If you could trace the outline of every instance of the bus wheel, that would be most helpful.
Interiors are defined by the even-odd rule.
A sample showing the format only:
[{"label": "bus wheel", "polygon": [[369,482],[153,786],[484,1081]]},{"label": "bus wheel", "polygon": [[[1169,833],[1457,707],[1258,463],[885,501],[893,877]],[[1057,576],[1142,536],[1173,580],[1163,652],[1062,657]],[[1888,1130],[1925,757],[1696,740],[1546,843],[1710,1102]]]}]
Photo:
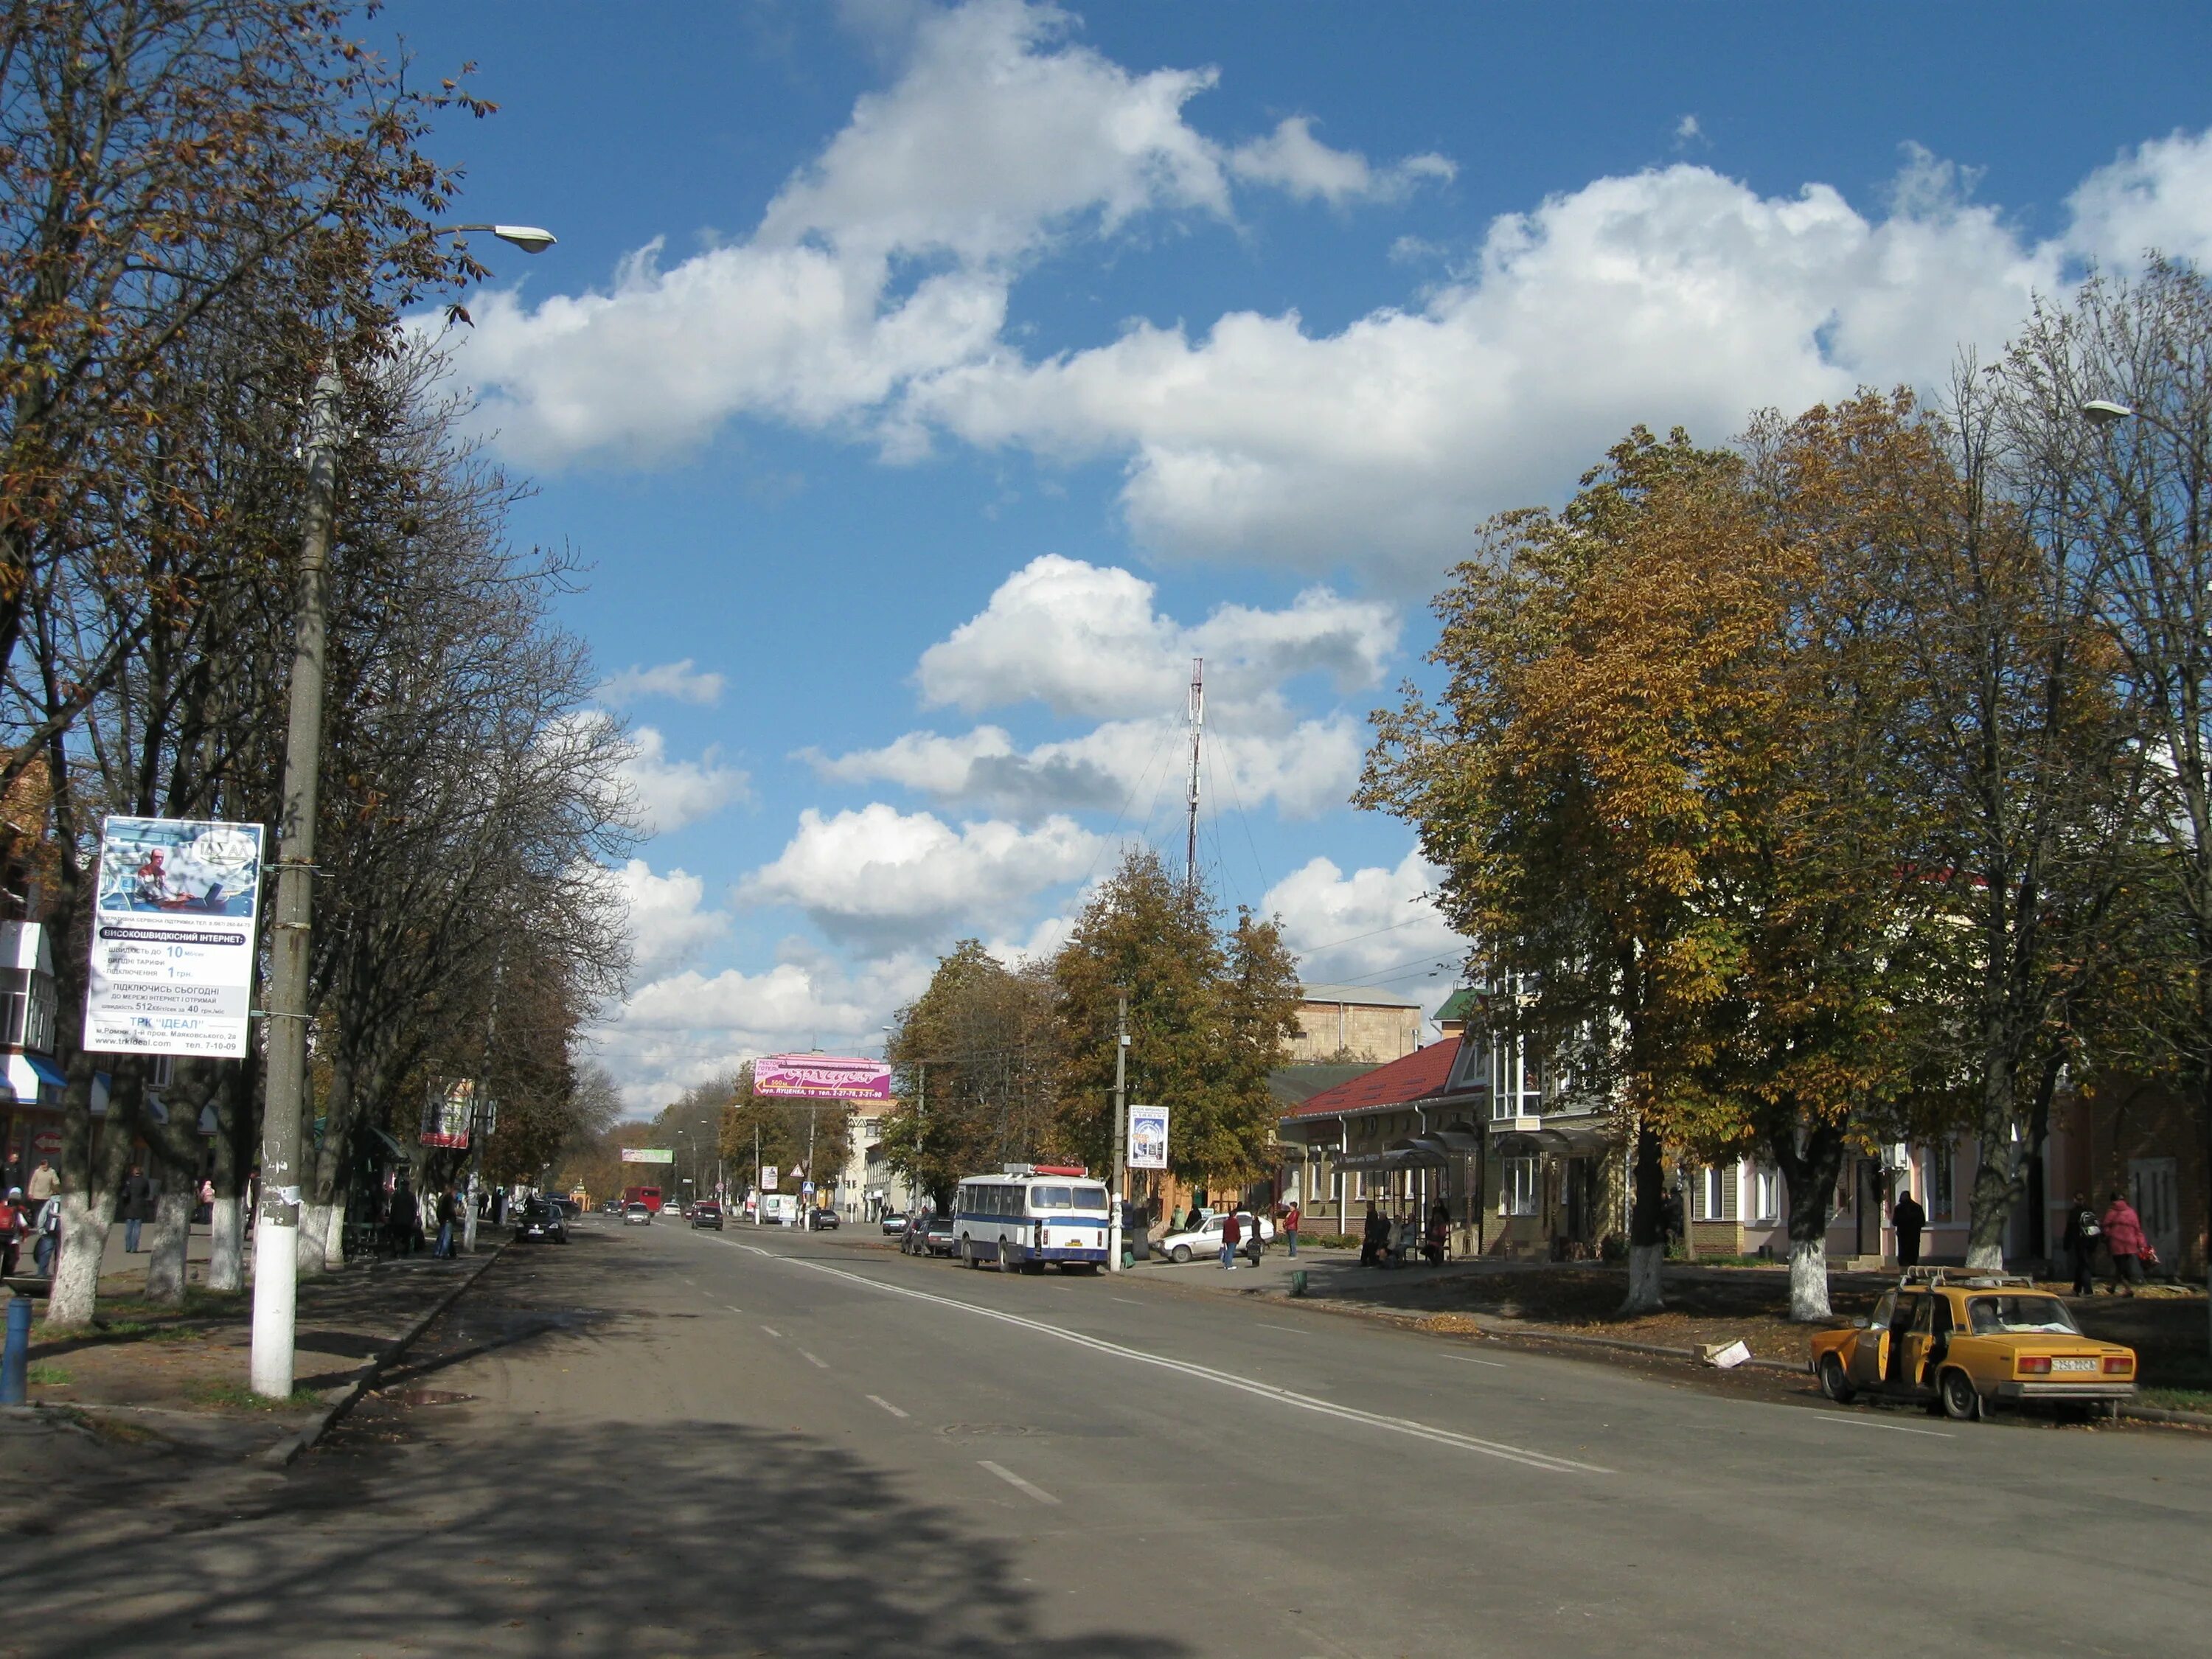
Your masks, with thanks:
[{"label": "bus wheel", "polygon": [[979,1264],[974,1254],[970,1239],[963,1235],[959,1243],[959,1256],[963,1266],[971,1268],[978,1267]]}]

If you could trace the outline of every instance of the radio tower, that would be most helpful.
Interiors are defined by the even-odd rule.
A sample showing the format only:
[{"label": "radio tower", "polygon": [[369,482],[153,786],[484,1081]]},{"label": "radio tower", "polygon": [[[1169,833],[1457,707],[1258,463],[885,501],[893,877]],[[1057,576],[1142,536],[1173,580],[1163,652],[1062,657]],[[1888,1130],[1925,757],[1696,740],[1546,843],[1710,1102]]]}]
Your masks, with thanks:
[{"label": "radio tower", "polygon": [[1190,687],[1188,720],[1190,743],[1188,789],[1188,823],[1186,870],[1187,890],[1194,896],[1196,890],[1195,867],[1198,846],[1198,817],[1200,798],[1200,751],[1204,715],[1203,658],[1194,658]]}]

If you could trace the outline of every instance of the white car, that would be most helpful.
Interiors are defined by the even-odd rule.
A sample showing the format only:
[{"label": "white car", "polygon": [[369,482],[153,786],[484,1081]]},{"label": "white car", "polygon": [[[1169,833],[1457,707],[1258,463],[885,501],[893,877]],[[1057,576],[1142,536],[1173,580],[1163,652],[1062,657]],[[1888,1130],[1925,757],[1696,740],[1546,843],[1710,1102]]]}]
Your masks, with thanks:
[{"label": "white car", "polygon": [[625,1206],[623,1214],[624,1224],[652,1224],[653,1213],[649,1207],[641,1201],[633,1200]]},{"label": "white car", "polygon": [[[1197,1226],[1166,1235],[1152,1246],[1153,1255],[1163,1255],[1177,1264],[1187,1263],[1195,1258],[1218,1261],[1223,1243],[1222,1235],[1226,1215],[1219,1213],[1206,1214]],[[1240,1228],[1239,1253],[1248,1249],[1251,1230],[1256,1224],[1262,1245],[1273,1242],[1276,1234],[1273,1224],[1265,1217],[1255,1218],[1250,1212],[1238,1212]]]}]

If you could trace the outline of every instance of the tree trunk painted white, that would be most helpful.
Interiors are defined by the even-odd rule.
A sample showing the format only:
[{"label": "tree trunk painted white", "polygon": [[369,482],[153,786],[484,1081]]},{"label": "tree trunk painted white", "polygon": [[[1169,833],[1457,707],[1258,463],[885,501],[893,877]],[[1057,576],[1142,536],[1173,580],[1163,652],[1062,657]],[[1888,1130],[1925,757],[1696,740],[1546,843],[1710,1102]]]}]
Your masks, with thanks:
[{"label": "tree trunk painted white", "polygon": [[46,1322],[55,1326],[82,1326],[90,1322],[97,1306],[98,1282],[112,1212],[112,1199],[106,1205],[90,1205],[82,1193],[62,1194],[60,1249],[54,1265]]},{"label": "tree trunk painted white", "polygon": [[343,1202],[337,1202],[326,1206],[326,1217],[324,1235],[323,1255],[326,1268],[333,1270],[343,1265],[343,1237],[346,1211]]},{"label": "tree trunk painted white", "polygon": [[1832,1317],[1830,1298],[1825,1238],[1793,1240],[1790,1255],[1790,1319],[1800,1322],[1822,1322]]},{"label": "tree trunk painted white", "polygon": [[300,1206],[300,1221],[297,1231],[298,1275],[301,1277],[313,1276],[325,1272],[328,1264],[325,1258],[325,1248],[328,1232],[331,1206],[304,1200]]},{"label": "tree trunk painted white", "polygon": [[187,1179],[172,1176],[158,1200],[150,1242],[145,1293],[147,1301],[156,1305],[179,1309],[183,1305],[186,1280],[186,1261],[190,1221],[197,1199]]},{"label": "tree trunk painted white", "polygon": [[244,1206],[240,1196],[216,1196],[211,1208],[210,1261],[207,1279],[208,1290],[218,1291],[238,1291],[245,1288],[243,1239]]},{"label": "tree trunk painted white", "polygon": [[1659,1311],[1663,1308],[1662,1267],[1664,1257],[1664,1245],[1631,1245],[1629,1255],[1629,1290],[1622,1308],[1623,1314],[1632,1315]]}]

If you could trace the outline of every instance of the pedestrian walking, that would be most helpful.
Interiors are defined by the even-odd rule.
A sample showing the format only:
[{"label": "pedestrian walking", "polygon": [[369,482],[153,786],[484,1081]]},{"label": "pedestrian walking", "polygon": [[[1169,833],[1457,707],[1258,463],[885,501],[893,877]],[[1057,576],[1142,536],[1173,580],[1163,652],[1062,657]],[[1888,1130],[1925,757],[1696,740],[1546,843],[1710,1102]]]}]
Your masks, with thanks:
[{"label": "pedestrian walking", "polygon": [[60,1238],[61,1221],[61,1199],[56,1194],[47,1198],[39,1208],[33,1224],[36,1236],[33,1249],[34,1262],[38,1273],[51,1279]]},{"label": "pedestrian walking", "polygon": [[120,1216],[124,1223],[125,1254],[139,1253],[143,1223],[153,1218],[155,1204],[154,1186],[139,1164],[131,1164],[118,1194]]},{"label": "pedestrian walking", "polygon": [[439,1228],[434,1256],[439,1259],[450,1259],[457,1254],[453,1247],[454,1230],[461,1202],[457,1190],[448,1190],[437,1199]]},{"label": "pedestrian walking", "polygon": [[1375,1202],[1370,1199],[1363,1226],[1362,1246],[1359,1265],[1363,1267],[1382,1265],[1387,1254],[1389,1232],[1388,1223],[1380,1214]]},{"label": "pedestrian walking", "polygon": [[1182,1200],[1177,1200],[1171,1215],[1169,1228],[1170,1233],[1179,1233],[1186,1230],[1187,1220],[1185,1206]]},{"label": "pedestrian walking", "polygon": [[1919,1265],[1923,1235],[1926,1225],[1925,1210],[1908,1190],[1899,1196],[1893,1209],[1893,1222],[1898,1235],[1898,1256],[1901,1269],[1911,1269]]},{"label": "pedestrian walking", "polygon": [[1221,1266],[1224,1270],[1234,1271],[1237,1248],[1240,1239],[1239,1218],[1233,1211],[1224,1218],[1222,1232]]},{"label": "pedestrian walking", "polygon": [[2139,1214],[2118,1189],[2110,1194],[2110,1204],[2101,1220],[2102,1234],[2111,1256],[2112,1288],[2126,1295],[2133,1297],[2136,1286],[2144,1282],[2142,1260],[2146,1246]]},{"label": "pedestrian walking", "polygon": [[24,1193],[20,1186],[10,1186],[0,1198],[0,1279],[14,1274],[17,1265],[21,1239],[29,1228],[29,1218],[26,1212]]},{"label": "pedestrian walking", "polygon": [[42,1204],[57,1194],[60,1187],[60,1181],[50,1158],[41,1158],[26,1186],[27,1195],[33,1204]]},{"label": "pedestrian walking", "polygon": [[1240,1212],[1243,1227],[1244,1249],[1255,1267],[1261,1263],[1266,1243],[1262,1221],[1256,1212]]},{"label": "pedestrian walking", "polygon": [[2084,1194],[2077,1192],[2071,1200],[2067,1224],[2062,1241],[2069,1255],[2074,1269],[2072,1294],[2081,1297],[2094,1294],[2094,1269],[2095,1248],[2103,1233],[2100,1219]]},{"label": "pedestrian walking", "polygon": [[1285,1206],[1282,1224],[1289,1257],[1294,1259],[1297,1253],[1297,1242],[1301,1215],[1298,1203],[1294,1199]]},{"label": "pedestrian walking", "polygon": [[418,1233],[416,1198],[410,1188],[403,1184],[395,1188],[387,1218],[387,1239],[390,1253],[395,1256],[412,1254]]}]

